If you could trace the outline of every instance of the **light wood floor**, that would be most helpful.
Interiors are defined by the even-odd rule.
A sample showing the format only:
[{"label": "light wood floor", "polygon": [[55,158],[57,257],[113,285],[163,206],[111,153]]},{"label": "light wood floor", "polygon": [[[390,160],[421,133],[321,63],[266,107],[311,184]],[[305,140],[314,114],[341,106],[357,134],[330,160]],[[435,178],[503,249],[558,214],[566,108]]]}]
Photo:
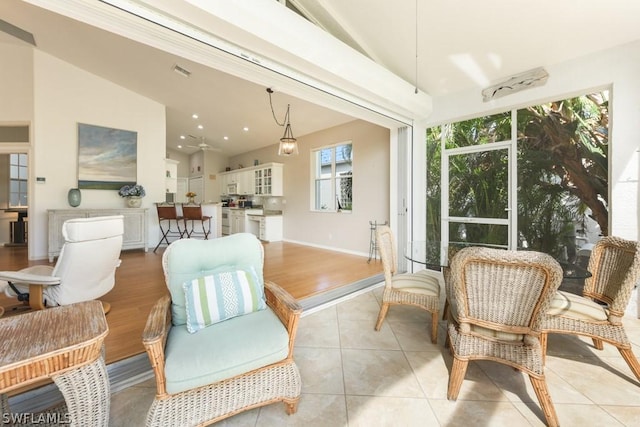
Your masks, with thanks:
[{"label": "light wood floor", "polygon": [[[106,339],[106,360],[107,364],[144,352],[141,339],[146,320],[152,306],[166,291],[161,264],[162,248],[155,253],[151,251],[145,253],[141,250],[123,251],[121,255],[122,262],[116,273],[116,284],[113,290],[100,299],[111,304],[111,310],[107,317],[109,328],[109,334]],[[299,301],[380,274],[382,270],[381,261],[366,263],[368,258],[284,242],[265,243],[265,264],[264,275],[266,279],[278,283]],[[14,271],[34,264],[49,264],[46,260],[28,262],[26,247],[0,247],[0,270]],[[5,316],[14,315],[22,310],[12,311],[10,307],[16,305],[16,301],[0,293],[0,305],[6,309]]]}]

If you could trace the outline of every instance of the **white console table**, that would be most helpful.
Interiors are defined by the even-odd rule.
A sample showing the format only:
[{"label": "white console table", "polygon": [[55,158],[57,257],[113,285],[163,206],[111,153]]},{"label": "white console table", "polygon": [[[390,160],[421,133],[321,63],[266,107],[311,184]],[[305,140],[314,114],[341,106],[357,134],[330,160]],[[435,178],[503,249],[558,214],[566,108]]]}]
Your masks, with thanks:
[{"label": "white console table", "polygon": [[147,252],[147,231],[148,229],[147,208],[123,208],[121,209],[80,209],[48,210],[48,252],[49,262],[53,262],[55,256],[59,255],[61,249],[64,243],[64,239],[62,235],[62,226],[64,222],[71,219],[103,216],[124,215],[124,221],[123,250],[132,249],[143,249]]}]

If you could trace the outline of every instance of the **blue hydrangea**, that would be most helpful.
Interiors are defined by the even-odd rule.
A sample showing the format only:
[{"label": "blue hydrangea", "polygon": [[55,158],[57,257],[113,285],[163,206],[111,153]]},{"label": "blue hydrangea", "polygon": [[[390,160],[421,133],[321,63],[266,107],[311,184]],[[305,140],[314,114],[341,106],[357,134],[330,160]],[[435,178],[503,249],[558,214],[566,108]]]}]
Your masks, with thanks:
[{"label": "blue hydrangea", "polygon": [[139,185],[135,184],[137,185],[126,185],[120,188],[118,192],[118,194],[122,197],[129,197],[133,196],[144,197],[146,194],[143,186]]}]

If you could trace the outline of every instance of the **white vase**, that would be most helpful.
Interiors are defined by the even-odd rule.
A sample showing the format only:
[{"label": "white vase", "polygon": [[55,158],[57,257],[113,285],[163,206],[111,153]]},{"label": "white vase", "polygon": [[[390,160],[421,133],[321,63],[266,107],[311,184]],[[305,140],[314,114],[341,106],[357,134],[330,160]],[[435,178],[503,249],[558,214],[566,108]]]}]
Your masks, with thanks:
[{"label": "white vase", "polygon": [[128,207],[133,208],[140,208],[141,206],[142,201],[142,197],[134,196],[130,196],[126,198],[127,204]]}]

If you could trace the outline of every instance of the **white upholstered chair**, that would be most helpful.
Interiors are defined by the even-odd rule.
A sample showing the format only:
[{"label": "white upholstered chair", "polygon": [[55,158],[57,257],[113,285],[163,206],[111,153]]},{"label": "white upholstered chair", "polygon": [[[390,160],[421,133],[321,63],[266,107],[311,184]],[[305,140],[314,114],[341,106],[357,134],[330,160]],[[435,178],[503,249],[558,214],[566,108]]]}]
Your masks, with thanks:
[{"label": "white upholstered chair", "polygon": [[249,409],[282,401],[288,414],[295,413],[301,392],[301,378],[293,357],[294,342],[301,308],[291,295],[275,284],[263,279],[264,246],[251,233],[238,233],[211,240],[184,239],[173,242],[163,254],[163,269],[169,294],[158,301],[150,313],[143,335],[143,341],[156,377],[157,392],[147,416],[146,426],[178,426],[207,425]]},{"label": "white upholstered chair", "polygon": [[[120,255],[123,239],[123,215],[72,219],[63,223],[62,232],[65,242],[54,267],[46,265],[36,265],[17,271],[0,271],[0,280],[8,282],[4,292],[8,295],[29,304],[34,310],[52,306],[66,305],[100,298],[112,289],[115,283],[115,271],[120,263]],[[109,311],[109,305],[103,302],[105,313]]]},{"label": "white upholstered chair", "polygon": [[432,343],[437,343],[437,330],[439,318],[440,292],[440,284],[438,279],[425,270],[415,273],[409,273],[397,274],[397,252],[395,240],[389,226],[378,226],[376,230],[376,236],[378,249],[383,265],[385,284],[382,304],[375,327],[376,332],[380,329],[390,306],[395,305],[412,305],[430,312],[432,317],[430,334]]}]

